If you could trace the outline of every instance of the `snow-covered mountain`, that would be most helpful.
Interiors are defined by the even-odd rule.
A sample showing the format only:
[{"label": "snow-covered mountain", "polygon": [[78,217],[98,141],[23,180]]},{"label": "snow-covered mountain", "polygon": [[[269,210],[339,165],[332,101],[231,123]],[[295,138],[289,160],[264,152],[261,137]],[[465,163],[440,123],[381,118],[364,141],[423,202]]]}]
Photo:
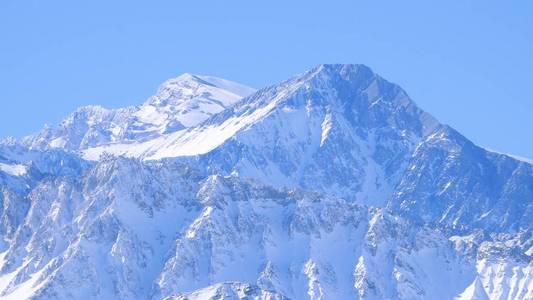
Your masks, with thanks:
[{"label": "snow-covered mountain", "polygon": [[62,122],[58,128],[45,128],[40,132],[24,139],[23,144],[34,149],[62,148],[68,150],[79,150],[102,145],[117,144],[125,144],[153,139],[162,135],[195,126],[211,116],[229,107],[242,98],[254,92],[254,89],[234,82],[210,76],[184,74],[162,84],[155,95],[142,105],[120,109],[108,109],[98,106],[91,106],[81,107]]},{"label": "snow-covered mountain", "polygon": [[156,95],[140,106],[111,110],[95,107],[81,108],[55,128],[48,128],[19,142],[8,140],[0,144],[0,298],[13,299],[471,299],[533,299],[533,165],[480,147],[417,107],[403,90],[362,65],[322,65],[279,84],[256,91],[245,86],[213,77],[186,74],[162,84]]}]

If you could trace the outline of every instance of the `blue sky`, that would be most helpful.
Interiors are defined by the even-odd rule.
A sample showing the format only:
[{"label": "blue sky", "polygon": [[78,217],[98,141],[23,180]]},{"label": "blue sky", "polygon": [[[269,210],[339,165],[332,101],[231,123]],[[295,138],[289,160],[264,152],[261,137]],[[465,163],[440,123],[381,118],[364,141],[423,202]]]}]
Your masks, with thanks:
[{"label": "blue sky", "polygon": [[322,63],[364,63],[391,81],[400,84],[420,106],[443,122],[449,124],[480,145],[502,152],[533,158],[533,2],[527,1],[318,1],[182,1],[83,1],[32,1],[2,0],[0,7],[0,137],[9,135],[21,137],[37,130],[45,123],[56,124],[79,105],[98,104],[108,107],[119,107],[141,103],[150,96],[161,82],[184,72],[214,75],[258,87],[275,83]]}]

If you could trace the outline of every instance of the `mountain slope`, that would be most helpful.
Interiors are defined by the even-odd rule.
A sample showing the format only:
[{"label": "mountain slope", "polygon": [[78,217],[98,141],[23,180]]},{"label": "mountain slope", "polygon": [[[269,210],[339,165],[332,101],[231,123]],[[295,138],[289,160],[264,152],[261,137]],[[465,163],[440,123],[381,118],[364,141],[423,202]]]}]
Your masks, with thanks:
[{"label": "mountain slope", "polygon": [[461,231],[477,228],[487,229],[495,233],[524,231],[531,232],[533,228],[533,165],[499,154],[489,152],[475,145],[451,128],[444,127],[434,133],[418,145],[412,156],[410,165],[399,184],[394,198],[390,203],[393,209],[409,219],[433,224],[437,223]]}]

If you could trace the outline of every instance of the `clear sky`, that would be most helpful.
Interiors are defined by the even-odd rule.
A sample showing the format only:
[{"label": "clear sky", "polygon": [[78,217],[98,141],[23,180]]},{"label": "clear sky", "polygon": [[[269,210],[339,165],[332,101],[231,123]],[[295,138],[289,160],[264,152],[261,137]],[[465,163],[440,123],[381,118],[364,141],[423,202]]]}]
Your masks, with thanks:
[{"label": "clear sky", "polygon": [[533,159],[533,1],[426,1],[333,1],[89,1],[35,1],[1,0],[0,8],[0,137],[9,135],[21,137],[37,130],[47,123],[54,125],[80,105],[99,104],[108,107],[119,107],[141,103],[152,94],[161,82],[184,72],[213,75],[259,87],[275,83],[322,63],[364,63],[389,80],[401,85],[420,106],[443,122],[452,126],[477,143],[488,148]]}]

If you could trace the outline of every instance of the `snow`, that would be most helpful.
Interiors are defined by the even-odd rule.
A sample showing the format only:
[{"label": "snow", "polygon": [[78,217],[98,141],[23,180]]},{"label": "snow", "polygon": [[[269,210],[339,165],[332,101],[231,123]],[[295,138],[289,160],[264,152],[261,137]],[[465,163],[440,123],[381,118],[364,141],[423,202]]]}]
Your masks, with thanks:
[{"label": "snow", "polygon": [[153,160],[169,157],[190,156],[204,154],[216,148],[235,135],[239,131],[247,126],[256,122],[264,117],[276,107],[276,103],[274,101],[262,108],[256,110],[250,114],[240,117],[230,118],[219,125],[215,126],[209,125],[205,127],[196,128],[186,131],[179,132],[160,139],[151,143],[150,147],[154,151],[146,158]]},{"label": "snow", "polygon": [[533,165],[533,159],[527,158],[520,156],[507,153],[491,149],[491,148],[480,146],[481,147],[486,150],[490,152],[498,154],[507,156],[519,161],[527,163]]},{"label": "snow", "polygon": [[490,300],[490,299],[486,293],[482,284],[478,277],[476,278],[472,284],[458,297],[455,298],[455,300]]},{"label": "snow", "polygon": [[[37,281],[39,280],[45,269],[44,268],[37,272],[31,274],[29,279],[15,286],[14,290],[10,286],[18,273],[32,262],[28,261],[21,266],[16,270],[10,273],[0,276],[0,291],[3,295],[0,296],[0,299],[5,300],[9,300],[30,299],[39,288],[43,286],[43,282],[38,283]],[[4,252],[1,256],[3,257],[8,253]]]},{"label": "snow", "polygon": [[[13,298],[47,297],[53,295],[59,299],[80,298],[169,299],[309,299],[531,299],[533,294],[533,270],[528,256],[532,253],[530,228],[531,192],[529,168],[521,168],[520,172],[499,171],[503,156],[474,157],[460,147],[465,141],[448,134],[430,115],[420,111],[402,91],[362,66],[324,65],[277,85],[257,91],[216,77],[188,74],[169,80],[144,105],[116,110],[88,107],[79,109],[56,130],[48,129],[19,148],[0,147],[1,170],[17,177],[0,177],[6,186],[0,195],[4,208],[0,210],[2,238],[0,291]],[[36,172],[23,177],[31,160]],[[493,170],[488,178],[474,168]],[[26,146],[37,149],[29,155]],[[461,225],[460,231],[450,223]]]},{"label": "snow", "polygon": [[26,174],[27,172],[27,167],[23,165],[19,164],[12,164],[0,163],[0,171],[1,171],[13,176],[22,176]]},{"label": "snow", "polygon": [[61,148],[65,146],[66,142],[63,137],[59,137],[55,139],[53,139],[50,143],[50,147],[53,148]]},{"label": "snow", "polygon": [[482,259],[477,262],[477,271],[479,275],[475,283],[475,295],[481,295],[485,294],[489,299],[526,299],[533,296],[533,265],[519,262],[515,262],[511,260],[503,261],[493,261],[486,259]]},{"label": "snow", "polygon": [[248,96],[256,91],[255,89],[248,86],[217,77],[204,75],[194,75],[197,77],[223,90],[226,90],[241,97],[245,97]]},{"label": "snow", "polygon": [[[43,269],[35,273],[30,276],[30,279],[19,285],[17,287],[14,291],[4,296],[0,296],[0,299],[11,300],[30,299],[35,293],[40,288],[44,285],[44,282],[37,283],[43,273],[45,269]],[[11,275],[5,275],[10,277]]]},{"label": "snow", "polygon": [[519,156],[508,154],[504,154],[511,157],[517,160],[528,163],[533,165],[533,159],[526,158]]},{"label": "snow", "polygon": [[[438,195],[442,195],[443,194],[449,189],[452,184],[452,182],[447,182],[444,186],[438,193]],[[414,170],[414,168],[410,169],[413,170]]]},{"label": "snow", "polygon": [[79,109],[64,120],[58,128],[46,128],[37,134],[25,138],[23,142],[34,149],[60,148],[82,151],[92,148],[104,147],[109,146],[113,148],[115,144],[132,145],[136,142],[147,141],[198,125],[214,115],[224,110],[254,92],[255,89],[237,83],[211,76],[184,74],[178,77],[168,80],[159,87],[156,94],[148,99],[144,104],[138,106],[112,110],[96,106],[87,106]]},{"label": "snow", "polygon": [[332,119],[331,113],[328,112],[325,117],[321,127],[322,127],[322,132],[321,137],[320,146],[323,146],[325,141],[328,136],[329,131],[330,131],[332,126],[332,122],[331,117]]},{"label": "snow", "polygon": [[135,115],[141,122],[157,124],[160,124],[169,119],[169,114],[186,127],[192,127],[202,122],[210,116],[219,112],[232,105],[244,97],[254,92],[254,89],[237,83],[211,76],[194,75],[186,73],[174,79],[169,80],[160,87],[156,95],[143,105]]}]

